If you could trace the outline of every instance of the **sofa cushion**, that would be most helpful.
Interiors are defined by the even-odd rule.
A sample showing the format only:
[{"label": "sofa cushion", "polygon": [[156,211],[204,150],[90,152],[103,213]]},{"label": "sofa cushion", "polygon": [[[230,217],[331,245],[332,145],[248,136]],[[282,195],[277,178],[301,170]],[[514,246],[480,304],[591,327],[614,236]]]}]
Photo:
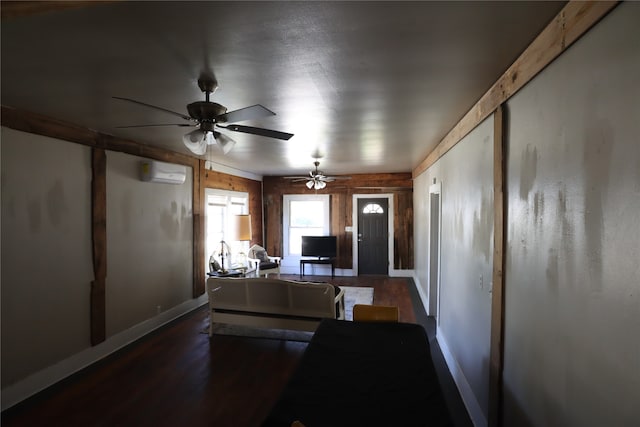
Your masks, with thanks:
[{"label": "sofa cushion", "polygon": [[274,262],[260,262],[260,269],[263,270],[275,268],[279,267],[278,266],[278,264]]}]

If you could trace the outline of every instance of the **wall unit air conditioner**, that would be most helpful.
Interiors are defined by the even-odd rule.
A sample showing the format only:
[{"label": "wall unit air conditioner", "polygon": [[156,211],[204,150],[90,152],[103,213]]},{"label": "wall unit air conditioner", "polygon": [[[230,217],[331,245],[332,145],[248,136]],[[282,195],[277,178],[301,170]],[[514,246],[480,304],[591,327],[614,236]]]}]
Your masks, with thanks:
[{"label": "wall unit air conditioner", "polygon": [[183,184],[186,179],[187,171],[186,166],[150,160],[141,162],[141,181],[175,184]]}]

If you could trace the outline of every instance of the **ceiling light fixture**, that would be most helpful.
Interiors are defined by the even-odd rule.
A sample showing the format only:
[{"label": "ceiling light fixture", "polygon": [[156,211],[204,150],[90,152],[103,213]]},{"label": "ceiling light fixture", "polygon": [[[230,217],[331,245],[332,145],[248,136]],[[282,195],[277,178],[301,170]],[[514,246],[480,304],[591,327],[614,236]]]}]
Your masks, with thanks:
[{"label": "ceiling light fixture", "polygon": [[204,130],[200,128],[183,135],[183,142],[188,149],[197,155],[205,155],[208,146],[217,143],[225,155],[229,152],[235,144],[235,141],[229,137],[216,131]]},{"label": "ceiling light fixture", "polygon": [[206,137],[208,133],[200,129],[197,129],[188,133],[183,136],[183,142],[188,149],[197,155],[203,155],[206,153],[207,145]]}]

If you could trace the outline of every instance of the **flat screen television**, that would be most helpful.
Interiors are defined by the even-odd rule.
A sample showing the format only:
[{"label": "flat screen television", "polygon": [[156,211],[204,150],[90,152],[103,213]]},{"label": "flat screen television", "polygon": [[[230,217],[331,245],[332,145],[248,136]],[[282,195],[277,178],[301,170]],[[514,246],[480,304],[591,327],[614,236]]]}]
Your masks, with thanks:
[{"label": "flat screen television", "polygon": [[336,236],[302,236],[302,256],[309,256],[321,258],[326,258],[324,257],[333,258],[337,256],[337,240]]}]

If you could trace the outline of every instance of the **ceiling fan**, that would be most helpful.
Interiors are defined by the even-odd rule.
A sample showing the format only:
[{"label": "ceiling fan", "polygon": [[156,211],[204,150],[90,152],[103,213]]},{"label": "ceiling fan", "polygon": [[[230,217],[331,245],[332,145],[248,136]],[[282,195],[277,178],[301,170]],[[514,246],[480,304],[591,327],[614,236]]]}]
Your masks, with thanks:
[{"label": "ceiling fan", "polygon": [[307,181],[305,185],[310,189],[314,189],[316,190],[323,189],[327,186],[327,182],[331,182],[340,179],[352,179],[348,176],[326,176],[323,172],[318,169],[319,165],[319,160],[314,161],[315,169],[309,172],[309,176],[288,176],[283,178],[290,179],[294,182],[298,182]]},{"label": "ceiling fan", "polygon": [[128,98],[114,96],[113,98],[133,103],[168,113],[180,117],[189,123],[156,124],[123,126],[117,128],[129,128],[163,126],[198,127],[183,136],[183,142],[190,151],[197,155],[205,155],[208,146],[217,143],[225,155],[229,152],[235,143],[233,139],[217,130],[220,129],[251,134],[284,140],[289,140],[294,134],[261,128],[226,123],[250,120],[275,115],[275,113],[263,106],[258,104],[228,112],[226,107],[210,101],[210,96],[219,86],[213,73],[203,72],[198,79],[198,86],[205,94],[205,100],[191,103],[186,106],[188,115]]}]

